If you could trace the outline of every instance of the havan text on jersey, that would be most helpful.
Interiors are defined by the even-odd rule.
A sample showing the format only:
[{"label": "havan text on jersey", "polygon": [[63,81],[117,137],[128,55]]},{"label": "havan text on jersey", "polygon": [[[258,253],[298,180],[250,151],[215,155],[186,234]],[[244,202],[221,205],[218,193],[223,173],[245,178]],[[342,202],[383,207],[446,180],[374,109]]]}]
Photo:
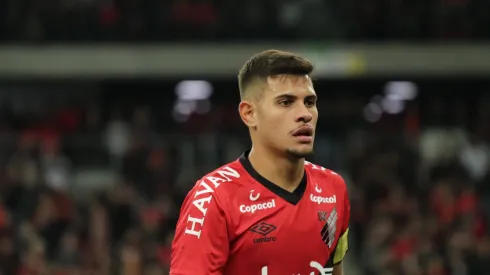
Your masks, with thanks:
[{"label": "havan text on jersey", "polygon": [[213,197],[212,194],[214,191],[213,187],[218,188],[221,183],[228,182],[240,178],[240,174],[235,170],[227,166],[221,169],[217,170],[212,176],[208,176],[202,179],[197,186],[201,187],[195,192],[195,194],[192,203],[200,212],[203,216],[196,217],[189,215],[187,219],[187,225],[184,233],[189,235],[193,235],[200,239],[201,231],[202,227],[204,223],[207,210],[207,206],[211,201]]}]

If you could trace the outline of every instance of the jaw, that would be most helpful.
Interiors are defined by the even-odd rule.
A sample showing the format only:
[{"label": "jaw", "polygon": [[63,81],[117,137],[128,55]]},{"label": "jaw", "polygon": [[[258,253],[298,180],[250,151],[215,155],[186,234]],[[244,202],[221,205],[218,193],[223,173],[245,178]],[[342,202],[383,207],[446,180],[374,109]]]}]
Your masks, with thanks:
[{"label": "jaw", "polygon": [[288,154],[293,157],[298,158],[304,158],[309,156],[313,154],[313,143],[310,143],[306,144],[295,144],[294,146],[290,146],[287,150]]}]

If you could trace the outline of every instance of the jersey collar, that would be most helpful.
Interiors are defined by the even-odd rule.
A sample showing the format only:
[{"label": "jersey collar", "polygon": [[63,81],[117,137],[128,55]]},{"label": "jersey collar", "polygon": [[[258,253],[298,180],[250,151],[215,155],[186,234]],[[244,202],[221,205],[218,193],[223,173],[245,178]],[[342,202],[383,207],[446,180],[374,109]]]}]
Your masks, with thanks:
[{"label": "jersey collar", "polygon": [[251,164],[248,158],[250,151],[249,149],[243,153],[239,159],[240,163],[244,168],[250,175],[255,180],[266,188],[291,204],[296,205],[300,201],[304,194],[306,189],[307,183],[307,175],[306,171],[297,188],[292,192],[290,192],[282,188],[270,181],[265,178],[256,171]]}]

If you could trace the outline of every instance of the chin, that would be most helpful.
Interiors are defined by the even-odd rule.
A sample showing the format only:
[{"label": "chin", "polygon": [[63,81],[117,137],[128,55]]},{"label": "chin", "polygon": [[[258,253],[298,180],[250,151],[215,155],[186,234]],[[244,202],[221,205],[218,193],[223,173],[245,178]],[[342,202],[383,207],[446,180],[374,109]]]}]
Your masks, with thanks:
[{"label": "chin", "polygon": [[291,148],[287,149],[287,154],[291,157],[299,159],[301,158],[305,158],[311,156],[313,153],[313,147],[309,145],[305,146],[300,146],[296,148]]}]

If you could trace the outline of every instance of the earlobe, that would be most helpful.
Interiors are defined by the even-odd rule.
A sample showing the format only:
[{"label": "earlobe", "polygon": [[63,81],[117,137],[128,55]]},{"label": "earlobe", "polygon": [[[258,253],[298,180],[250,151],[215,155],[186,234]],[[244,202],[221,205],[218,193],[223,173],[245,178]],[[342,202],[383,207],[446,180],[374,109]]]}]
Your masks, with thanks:
[{"label": "earlobe", "polygon": [[255,105],[252,103],[248,101],[241,101],[239,105],[239,113],[242,120],[248,127],[255,127],[256,125],[255,110]]}]

